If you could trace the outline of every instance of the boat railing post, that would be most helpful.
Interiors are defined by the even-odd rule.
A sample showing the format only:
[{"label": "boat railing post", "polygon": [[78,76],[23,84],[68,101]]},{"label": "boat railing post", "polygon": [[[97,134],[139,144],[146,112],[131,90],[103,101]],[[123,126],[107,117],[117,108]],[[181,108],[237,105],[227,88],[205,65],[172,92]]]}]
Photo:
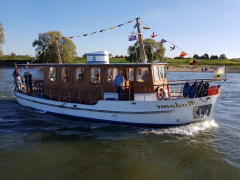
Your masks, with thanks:
[{"label": "boat railing post", "polygon": [[146,91],[146,87],[145,85],[145,91],[144,96],[144,100],[145,102]]},{"label": "boat railing post", "polygon": [[87,92],[90,94],[90,105],[92,105],[91,96],[91,92]]},{"label": "boat railing post", "polygon": [[129,102],[130,100],[130,95],[131,91],[130,90],[130,85],[129,88]]},{"label": "boat railing post", "polygon": [[103,87],[102,89],[102,100],[104,100]]},{"label": "boat railing post", "polygon": [[81,104],[81,98],[80,94],[81,90],[79,90],[79,101]]},{"label": "boat railing post", "polygon": [[183,84],[181,84],[181,91],[180,95],[184,96],[183,95]]},{"label": "boat railing post", "polygon": [[71,98],[70,94],[70,90],[69,93],[69,104],[70,102],[70,98]]},{"label": "boat railing post", "polygon": [[60,89],[59,91],[59,103],[60,101]]}]

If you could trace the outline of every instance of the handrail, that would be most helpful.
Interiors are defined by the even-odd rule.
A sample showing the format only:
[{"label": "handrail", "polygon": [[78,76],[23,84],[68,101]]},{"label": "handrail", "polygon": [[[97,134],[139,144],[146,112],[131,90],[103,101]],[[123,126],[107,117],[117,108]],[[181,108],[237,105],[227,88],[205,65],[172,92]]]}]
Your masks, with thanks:
[{"label": "handrail", "polygon": [[[92,91],[85,91],[81,90],[75,91],[74,96],[70,91],[64,90],[60,90],[56,88],[49,88],[47,92],[43,85],[43,87],[42,88],[34,87],[34,95],[36,96],[40,93],[41,97],[45,96],[45,97],[50,99],[51,100],[67,102],[75,102],[82,103],[87,102],[86,95],[87,92],[89,99],[89,103],[85,103],[88,104],[95,104],[100,100],[104,100],[104,93],[117,93],[116,90],[116,86],[103,86],[99,88]],[[166,94],[168,99],[175,98],[184,98],[183,95],[184,84],[187,82],[191,85],[191,84],[203,82],[218,82],[217,86],[216,87],[220,85],[223,80],[225,80],[225,78],[223,79],[194,79],[186,81],[187,80],[176,80],[168,81],[167,83],[163,83],[156,85],[150,85],[154,88],[152,93],[156,92],[156,88],[154,87],[162,87],[166,92]],[[124,99],[129,101],[134,100],[135,95],[134,94],[136,93],[131,92],[133,87],[142,88],[142,92],[136,94],[140,94],[140,98],[142,96],[143,101],[146,101],[146,96],[148,93],[147,88],[149,88],[149,86],[145,85],[136,85],[138,86],[130,85],[122,87],[126,90],[124,94],[123,92]],[[33,95],[32,91],[31,93],[27,92],[26,94],[31,95]],[[202,91],[201,88],[198,92],[198,93]],[[215,90],[212,91],[215,92]],[[55,94],[52,93],[55,92]]]}]

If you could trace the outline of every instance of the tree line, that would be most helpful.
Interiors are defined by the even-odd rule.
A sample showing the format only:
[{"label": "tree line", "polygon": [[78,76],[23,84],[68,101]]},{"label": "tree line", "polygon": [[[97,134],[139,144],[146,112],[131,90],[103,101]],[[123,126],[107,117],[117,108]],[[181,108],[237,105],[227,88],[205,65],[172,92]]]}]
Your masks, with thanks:
[{"label": "tree line", "polygon": [[[200,56],[196,54],[194,54],[193,58],[196,59],[207,59],[205,60],[210,59],[220,59],[221,60],[228,59],[225,54],[221,54],[220,56],[214,55],[209,56],[206,52],[204,55]],[[176,57],[173,59],[180,59],[180,57]]]}]

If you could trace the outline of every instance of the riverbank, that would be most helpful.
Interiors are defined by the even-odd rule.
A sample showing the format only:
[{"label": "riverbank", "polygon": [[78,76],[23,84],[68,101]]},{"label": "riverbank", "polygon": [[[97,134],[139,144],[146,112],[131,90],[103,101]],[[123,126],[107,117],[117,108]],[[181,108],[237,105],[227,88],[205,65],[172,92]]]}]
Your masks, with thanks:
[{"label": "riverbank", "polygon": [[[202,68],[198,68],[192,67],[193,68],[187,67],[182,67],[168,66],[168,72],[201,72]],[[234,68],[227,68],[227,73],[240,73],[240,69]],[[214,72],[214,69],[213,68],[209,68],[207,72]]]}]

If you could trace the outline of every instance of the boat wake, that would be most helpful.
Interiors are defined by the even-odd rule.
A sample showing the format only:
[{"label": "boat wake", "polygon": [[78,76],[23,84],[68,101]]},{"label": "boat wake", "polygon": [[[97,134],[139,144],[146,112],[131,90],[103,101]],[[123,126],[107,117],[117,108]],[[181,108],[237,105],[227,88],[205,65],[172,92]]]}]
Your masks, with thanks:
[{"label": "boat wake", "polygon": [[162,135],[167,134],[180,135],[193,136],[208,129],[217,128],[219,127],[217,123],[213,120],[209,121],[208,121],[193,123],[188,125],[176,127],[167,128],[156,130],[148,130],[150,131],[146,130],[139,133],[146,134],[153,134]]}]

